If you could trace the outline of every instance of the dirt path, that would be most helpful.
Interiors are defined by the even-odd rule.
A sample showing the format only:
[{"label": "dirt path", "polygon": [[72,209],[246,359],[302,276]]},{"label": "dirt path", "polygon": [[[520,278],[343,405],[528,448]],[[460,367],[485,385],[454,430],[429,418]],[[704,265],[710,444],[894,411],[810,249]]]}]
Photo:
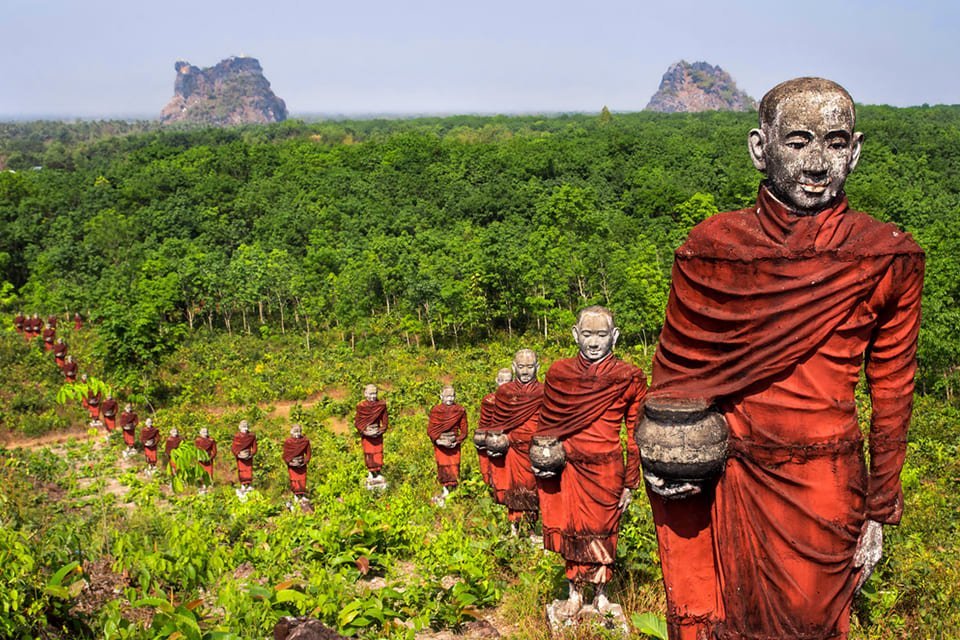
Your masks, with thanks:
[{"label": "dirt path", "polygon": [[10,449],[21,448],[30,450],[64,444],[72,440],[88,440],[99,436],[101,434],[90,435],[87,428],[80,426],[73,426],[66,430],[55,431],[37,436],[28,436],[14,432],[0,432],[0,446]]}]

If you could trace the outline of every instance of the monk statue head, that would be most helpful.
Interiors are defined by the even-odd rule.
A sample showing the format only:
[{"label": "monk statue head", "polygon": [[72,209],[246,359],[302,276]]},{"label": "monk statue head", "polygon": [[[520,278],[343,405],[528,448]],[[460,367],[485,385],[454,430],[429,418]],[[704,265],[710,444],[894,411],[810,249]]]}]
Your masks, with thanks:
[{"label": "monk statue head", "polygon": [[113,396],[112,393],[108,393],[106,397],[106,398],[108,401],[113,400]]},{"label": "monk statue head", "polygon": [[522,384],[527,384],[536,380],[539,364],[536,352],[530,349],[521,349],[515,353],[512,365],[512,369],[518,381]]},{"label": "monk statue head", "polygon": [[249,424],[247,420],[241,420],[238,426],[238,428],[239,432],[245,434],[249,432]]},{"label": "monk statue head", "polygon": [[364,387],[363,394],[364,399],[370,402],[375,402],[378,398],[378,387],[374,384],[368,384]]},{"label": "monk statue head", "polygon": [[616,326],[613,314],[609,309],[601,306],[590,306],[581,310],[578,314],[577,322],[573,329],[573,337],[579,348],[581,355],[590,362],[597,362],[606,358],[612,351],[619,337],[620,332]]},{"label": "monk statue head", "polygon": [[179,432],[177,428],[172,428],[170,432],[170,436],[173,437],[179,437]]},{"label": "monk statue head", "polygon": [[128,412],[132,412],[133,408],[132,404],[128,403],[126,405],[125,403],[124,411],[130,413]]},{"label": "monk statue head", "polygon": [[801,77],[774,86],[762,99],[759,108],[759,128],[751,130],[748,137],[748,147],[755,167],[766,175],[766,184],[776,198],[799,214],[814,214],[830,206],[842,191],[846,178],[858,163],[864,135],[855,131],[855,110],[853,100],[844,88],[835,82],[820,78]]},{"label": "monk statue head", "polygon": [[56,342],[58,343],[56,344],[64,344],[64,340],[62,337],[58,337]]},{"label": "monk statue head", "polygon": [[199,433],[200,437],[207,438],[209,438],[209,432],[208,428],[204,427],[200,429]]},{"label": "monk statue head", "polygon": [[513,377],[513,369],[509,368],[502,368],[497,371],[496,382],[497,386],[501,386],[512,381]]},{"label": "monk statue head", "polygon": [[84,374],[81,374],[81,380],[82,382],[86,382],[88,381],[88,377],[86,373],[82,373]]},{"label": "monk statue head", "polygon": [[[147,418],[145,421],[145,426],[148,427],[152,427],[153,423],[152,418]],[[201,430],[201,435],[203,435],[203,430]]]},{"label": "monk statue head", "polygon": [[74,359],[72,355],[67,355],[66,360],[68,362],[74,362]]},{"label": "monk statue head", "polygon": [[456,397],[455,391],[453,386],[447,385],[442,388],[440,396],[441,403],[445,405],[454,405]]},{"label": "monk statue head", "polygon": [[49,329],[52,328],[51,324],[48,322],[46,322],[45,325],[45,329]]}]

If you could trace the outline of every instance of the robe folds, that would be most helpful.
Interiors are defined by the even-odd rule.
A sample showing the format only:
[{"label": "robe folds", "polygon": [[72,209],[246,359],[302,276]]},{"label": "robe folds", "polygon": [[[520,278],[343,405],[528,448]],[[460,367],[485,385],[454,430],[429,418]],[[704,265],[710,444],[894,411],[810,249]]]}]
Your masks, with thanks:
[{"label": "robe folds", "polygon": [[165,442],[165,454],[169,462],[170,468],[172,473],[176,474],[176,466],[172,458],[172,451],[179,447],[183,439],[179,436],[168,436]]},{"label": "robe folds", "polygon": [[91,420],[98,420],[101,412],[101,393],[90,391],[84,399],[84,405],[87,410]]},{"label": "robe folds", "polygon": [[120,425],[124,441],[127,447],[131,448],[134,447],[136,436],[136,428],[139,423],[138,415],[134,412],[123,411],[120,416]]},{"label": "robe folds", "polygon": [[157,455],[160,435],[158,429],[152,426],[150,427],[145,427],[141,430],[140,437],[143,444],[145,457],[150,466],[155,466],[157,461]]},{"label": "robe folds", "polygon": [[14,318],[14,326],[17,333],[23,334],[26,320],[25,316],[21,314],[17,314]]},{"label": "robe folds", "polygon": [[456,486],[459,482],[459,477],[461,457],[461,445],[468,433],[468,426],[466,412],[463,406],[455,403],[451,405],[439,404],[430,409],[427,428],[427,434],[434,443],[443,433],[452,432],[456,434],[457,445],[453,448],[445,448],[434,444],[434,452],[438,475],[438,480],[441,485],[447,487]]},{"label": "robe folds", "polygon": [[[296,438],[291,436],[284,441],[282,451],[282,457],[287,466],[289,480],[292,493],[298,497],[306,495],[306,482],[307,466],[312,456],[310,441],[305,437]],[[290,466],[291,461],[298,457],[302,458],[303,464],[299,466]]]},{"label": "robe folds", "polygon": [[[492,414],[493,414],[495,393],[490,393],[483,397],[481,401],[478,421],[478,425],[475,431],[481,433],[490,430]],[[491,459],[485,448],[477,448],[479,470],[484,481],[490,488],[495,490],[492,477],[492,466]]]},{"label": "robe folds", "polygon": [[195,440],[195,446],[199,449],[206,452],[210,458],[206,461],[199,461],[200,465],[212,481],[213,475],[213,469],[214,461],[217,455],[217,446],[216,442],[213,438],[198,436]]},{"label": "robe folds", "polygon": [[[257,452],[257,439],[255,435],[251,433],[244,433],[238,432],[235,435],[231,444],[231,453],[235,456],[237,464],[238,480],[241,485],[248,485],[252,483],[253,475],[253,457]],[[245,450],[249,450],[251,457],[244,459],[238,457],[240,453]]]},{"label": "robe folds", "polygon": [[[371,472],[379,473],[383,466],[383,433],[389,428],[389,418],[385,401],[380,400],[374,401],[362,400],[356,407],[354,426],[361,436],[361,445],[364,455],[365,467]],[[380,426],[380,435],[372,437],[364,435],[364,429],[375,424]]]},{"label": "robe folds", "polygon": [[53,349],[54,358],[57,365],[61,370],[64,368],[65,360],[69,346],[65,343],[55,343]]},{"label": "robe folds", "polygon": [[492,430],[505,432],[508,436],[510,445],[506,455],[491,459],[491,465],[496,502],[507,506],[510,520],[515,521],[521,519],[525,512],[536,512],[538,508],[537,482],[532,470],[529,455],[531,439],[536,432],[543,395],[543,384],[535,380],[525,384],[515,380],[499,386],[494,395],[494,410],[490,421]]},{"label": "robe folds", "polygon": [[53,351],[56,335],[55,328],[43,329],[42,337],[45,351]]},{"label": "robe folds", "polygon": [[[640,484],[639,450],[634,440],[634,430],[647,390],[645,374],[639,369],[611,355],[598,362],[591,362],[579,355],[574,358],[559,360],[550,367],[546,376],[540,417],[536,435],[555,436],[561,440],[566,456],[566,463],[558,477],[537,480],[545,549],[560,553],[565,560],[567,578],[576,582],[608,582],[612,576],[621,512],[618,503],[624,488],[635,488]],[[625,465],[620,436],[621,426],[625,424],[627,431],[627,459]]]},{"label": "robe folds", "polygon": [[[756,207],[714,216],[696,227],[677,251],[666,318],[654,362],[652,397],[702,398],[714,403],[728,420],[730,453],[724,474],[699,497],[667,501],[650,492],[667,596],[670,639],[709,637],[745,639],[794,638],[805,640],[847,637],[850,608],[859,571],[851,562],[865,518],[888,524],[899,522],[903,503],[899,476],[906,450],[906,431],[911,415],[924,260],[922,250],[898,228],[849,209],[843,194],[831,207],[814,215],[796,216],[761,186]],[[854,393],[863,363],[873,405],[869,436],[870,468],[866,469]]]},{"label": "robe folds", "polygon": [[76,361],[70,362],[64,362],[63,371],[65,378],[66,382],[76,382],[78,373],[78,365]]}]

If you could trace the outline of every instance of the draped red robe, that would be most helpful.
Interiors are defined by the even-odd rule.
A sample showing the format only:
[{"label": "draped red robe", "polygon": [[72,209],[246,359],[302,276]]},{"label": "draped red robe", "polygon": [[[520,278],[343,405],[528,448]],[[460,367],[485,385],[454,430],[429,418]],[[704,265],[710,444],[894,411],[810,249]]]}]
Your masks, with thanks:
[{"label": "draped red robe", "polygon": [[209,460],[199,462],[200,465],[207,474],[210,480],[213,480],[213,467],[214,461],[217,455],[217,445],[215,439],[208,437],[198,436],[195,440],[195,446],[199,449],[206,452],[209,456]]},{"label": "draped red robe", "polygon": [[134,446],[136,437],[136,428],[139,423],[138,415],[134,412],[123,411],[120,416],[120,425],[124,441],[127,446],[132,448]]},{"label": "draped red robe", "polygon": [[176,467],[171,455],[173,450],[179,447],[183,439],[179,436],[168,436],[165,442],[165,454],[169,462],[171,471],[174,475],[176,472]]},{"label": "draped red robe", "polygon": [[[634,489],[640,484],[639,451],[634,439],[634,430],[646,393],[646,379],[642,370],[611,355],[599,362],[591,363],[578,354],[575,358],[559,360],[547,372],[537,435],[554,436],[561,440],[566,454],[566,464],[558,478],[537,479],[545,548],[560,553],[566,561],[566,576],[574,582],[608,582],[612,576],[621,512],[618,504],[624,487]],[[620,434],[624,423],[627,430],[627,460],[624,464]]]},{"label": "draped red robe", "polygon": [[64,361],[63,371],[64,375],[67,382],[74,382],[77,380],[78,368],[78,364],[76,361],[68,362]]},{"label": "draped red robe", "polygon": [[[494,403],[495,393],[489,393],[481,400],[478,425],[475,431],[481,433],[490,430],[491,426],[491,420],[494,408]],[[494,489],[492,473],[493,473],[491,459],[485,448],[478,448],[477,450],[479,469],[484,482],[492,489]]]},{"label": "draped red robe", "polygon": [[101,408],[101,393],[90,390],[84,400],[85,407],[88,411],[89,416],[91,420],[95,420],[99,419]]},{"label": "draped red robe", "polygon": [[[694,498],[666,501],[651,493],[667,595],[670,638],[694,639],[713,632],[720,638],[846,638],[857,572],[851,561],[865,518],[894,525],[901,518],[902,498],[899,476],[906,449],[906,430],[911,415],[924,260],[921,248],[897,228],[848,209],[844,195],[830,208],[812,216],[795,216],[761,187],[757,207],[715,216],[697,226],[677,252],[666,318],[654,364],[652,397],[701,398],[716,402],[729,423],[731,456],[717,486]],[[873,407],[870,429],[870,471],[866,472],[854,394],[863,361]]]},{"label": "draped red robe", "polygon": [[62,343],[55,343],[54,345],[53,352],[56,364],[62,370],[64,367],[66,355],[68,350],[68,346],[66,342]]},{"label": "draped red robe", "polygon": [[466,411],[461,405],[455,403],[451,405],[439,404],[433,407],[429,414],[427,429],[428,435],[433,442],[445,432],[452,432],[456,433],[457,447],[450,449],[434,445],[434,452],[438,475],[438,480],[441,485],[447,487],[453,487],[458,484],[461,458],[461,444],[467,436],[468,430]]},{"label": "draped red robe", "polygon": [[143,443],[145,458],[150,466],[155,466],[157,461],[157,454],[159,442],[159,432],[156,427],[148,426],[142,429],[140,433],[141,442]]},{"label": "draped red robe", "polygon": [[16,332],[22,335],[24,331],[26,319],[22,314],[19,314],[14,317],[14,325]]},{"label": "draped red robe", "polygon": [[45,328],[42,333],[42,335],[44,346],[44,350],[49,352],[53,350],[54,345],[56,337],[56,333],[55,329],[51,328]]},{"label": "draped red robe", "polygon": [[[250,485],[252,481],[253,457],[257,452],[257,440],[255,435],[249,432],[245,433],[237,432],[234,437],[231,446],[231,453],[235,456],[237,465],[238,479],[239,483],[243,486]],[[242,459],[237,457],[243,450],[249,450],[251,455],[248,459]]]},{"label": "draped red robe", "polygon": [[107,398],[102,405],[102,415],[104,424],[108,431],[112,431],[116,426],[116,417],[118,408],[118,404],[116,400],[112,398]]},{"label": "draped red robe", "polygon": [[510,445],[507,453],[503,456],[490,459],[496,501],[507,506],[509,520],[514,521],[522,519],[525,513],[536,512],[538,508],[537,483],[532,471],[529,455],[531,439],[536,431],[543,394],[543,384],[535,380],[525,384],[514,380],[498,387],[494,395],[494,411],[490,419],[491,429],[508,434]]},{"label": "draped red robe", "polygon": [[[312,456],[310,441],[305,437],[296,438],[291,436],[286,439],[283,444],[282,456],[285,463],[287,463],[288,475],[292,492],[298,497],[306,495],[306,482],[307,466]],[[303,465],[296,467],[289,466],[291,461],[297,457],[303,457]]]},{"label": "draped red robe", "polygon": [[[385,401],[380,400],[374,401],[362,400],[356,407],[354,423],[355,427],[361,436],[361,444],[364,455],[365,465],[370,472],[379,473],[383,466],[383,432],[389,428],[389,418]],[[369,425],[380,424],[381,434],[375,437],[365,436],[363,432]]]}]

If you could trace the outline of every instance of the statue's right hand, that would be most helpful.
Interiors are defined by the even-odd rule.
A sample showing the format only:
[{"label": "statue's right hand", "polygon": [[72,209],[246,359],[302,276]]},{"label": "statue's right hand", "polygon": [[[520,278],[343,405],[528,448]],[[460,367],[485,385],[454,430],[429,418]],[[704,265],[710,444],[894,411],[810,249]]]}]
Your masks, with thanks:
[{"label": "statue's right hand", "polygon": [[701,493],[702,487],[698,484],[690,482],[671,482],[663,479],[650,472],[644,472],[644,477],[653,492],[665,498],[672,499],[680,499],[690,497]]}]

